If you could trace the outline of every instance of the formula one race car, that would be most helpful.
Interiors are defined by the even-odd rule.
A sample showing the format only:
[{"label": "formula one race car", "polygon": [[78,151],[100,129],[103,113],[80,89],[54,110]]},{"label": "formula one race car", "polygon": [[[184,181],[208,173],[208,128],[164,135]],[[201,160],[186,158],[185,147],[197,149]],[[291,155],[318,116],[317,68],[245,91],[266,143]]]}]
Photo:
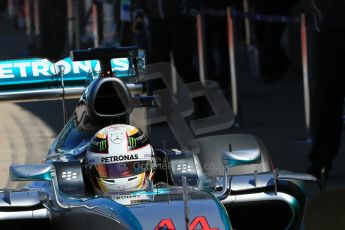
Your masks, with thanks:
[{"label": "formula one race car", "polygon": [[[209,136],[196,139],[192,138],[184,123],[184,117],[190,115],[193,107],[191,98],[196,95],[204,95],[211,100],[218,117],[191,122],[194,133],[205,133],[209,130],[232,125],[231,110],[227,104],[216,104],[224,102],[213,82],[206,84],[195,83],[188,85],[171,77],[172,68],[169,64],[163,63],[150,66],[145,65],[144,58],[136,47],[112,47],[73,51],[70,57],[55,63],[45,59],[7,60],[0,63],[0,101],[44,100],[61,98],[65,99],[78,97],[82,94],[73,114],[52,145],[46,157],[41,164],[10,166],[10,178],[15,181],[33,181],[19,190],[3,189],[0,193],[0,229],[10,228],[21,229],[32,227],[36,229],[217,229],[299,229],[303,217],[306,198],[303,189],[303,181],[317,181],[314,177],[307,174],[298,174],[274,169],[269,156],[263,144],[257,137],[246,134],[230,134]],[[108,192],[96,194],[90,190],[90,178],[86,172],[85,161],[86,152],[96,133],[104,127],[114,124],[130,124],[133,107],[145,107],[148,114],[147,120],[152,123],[166,121],[174,131],[179,144],[178,149],[167,149],[164,145],[154,149],[154,166],[155,174],[145,189],[134,191]],[[145,81],[160,78],[167,87],[153,92],[153,97],[144,93]],[[134,147],[138,138],[129,140]]]}]

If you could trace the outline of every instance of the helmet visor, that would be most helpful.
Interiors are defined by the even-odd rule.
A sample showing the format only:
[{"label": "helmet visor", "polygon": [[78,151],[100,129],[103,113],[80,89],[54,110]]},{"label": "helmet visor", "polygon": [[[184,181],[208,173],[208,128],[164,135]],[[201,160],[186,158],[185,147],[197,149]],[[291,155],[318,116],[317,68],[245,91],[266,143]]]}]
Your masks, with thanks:
[{"label": "helmet visor", "polygon": [[101,164],[95,165],[95,167],[99,175],[99,177],[104,179],[111,178],[118,178],[134,176],[138,174],[142,173],[150,169],[150,161],[137,161],[133,162],[125,162],[109,164]]}]

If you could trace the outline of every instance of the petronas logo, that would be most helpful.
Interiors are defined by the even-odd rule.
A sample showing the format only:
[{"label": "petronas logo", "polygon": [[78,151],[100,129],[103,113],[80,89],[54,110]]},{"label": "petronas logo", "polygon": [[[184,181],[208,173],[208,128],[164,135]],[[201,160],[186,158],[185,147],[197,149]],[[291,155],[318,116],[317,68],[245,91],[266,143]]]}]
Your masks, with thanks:
[{"label": "petronas logo", "polygon": [[99,146],[100,151],[102,151],[106,149],[106,140],[103,140],[98,143],[98,148]]},{"label": "petronas logo", "polygon": [[129,146],[134,147],[138,146],[137,145],[137,139],[132,137],[130,137],[128,138]]}]

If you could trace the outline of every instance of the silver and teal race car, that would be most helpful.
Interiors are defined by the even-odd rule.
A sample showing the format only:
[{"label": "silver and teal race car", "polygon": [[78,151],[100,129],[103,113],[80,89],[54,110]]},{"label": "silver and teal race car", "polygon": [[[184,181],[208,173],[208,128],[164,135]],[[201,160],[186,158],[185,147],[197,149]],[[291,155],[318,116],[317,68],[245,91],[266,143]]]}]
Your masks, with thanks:
[{"label": "silver and teal race car", "polygon": [[[14,181],[29,181],[27,185],[18,190],[4,189],[0,190],[0,229],[26,229],[31,227],[37,229],[230,229],[299,229],[302,223],[306,199],[302,181],[317,181],[313,176],[274,169],[269,155],[264,145],[257,136],[246,134],[233,134],[211,135],[195,138],[193,134],[205,134],[211,131],[232,126],[234,120],[232,111],[218,87],[214,82],[184,84],[178,77],[170,64],[164,63],[145,65],[144,55],[135,47],[112,47],[73,51],[70,57],[54,63],[46,59],[33,58],[29,59],[0,61],[0,101],[15,101],[65,99],[80,97],[74,112],[51,146],[41,164],[10,165],[10,178]],[[153,123],[167,122],[172,130],[178,143],[177,148],[166,148],[164,143],[155,149],[155,175],[148,189],[133,192],[109,193],[96,195],[91,191],[89,177],[85,170],[85,154],[91,138],[97,131],[110,124],[122,123],[127,124],[132,123],[133,108],[143,108],[146,113],[144,122]],[[193,97],[202,95],[210,100],[216,116],[191,121],[191,129],[183,119],[193,112]],[[161,79],[167,87],[154,91],[153,95],[146,94],[147,82],[154,79]]]}]

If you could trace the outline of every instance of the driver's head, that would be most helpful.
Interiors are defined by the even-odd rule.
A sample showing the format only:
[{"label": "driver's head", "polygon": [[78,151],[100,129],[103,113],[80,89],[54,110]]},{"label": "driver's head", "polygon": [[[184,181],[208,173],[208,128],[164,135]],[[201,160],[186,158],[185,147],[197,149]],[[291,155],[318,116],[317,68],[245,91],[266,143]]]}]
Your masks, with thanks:
[{"label": "driver's head", "polygon": [[86,154],[86,166],[92,178],[90,178],[93,186],[96,193],[127,191],[141,190],[147,186],[147,182],[151,179],[153,172],[152,166],[153,156],[153,150],[146,135],[139,129],[133,126],[122,124],[116,124],[104,128],[97,132],[91,141]]}]

